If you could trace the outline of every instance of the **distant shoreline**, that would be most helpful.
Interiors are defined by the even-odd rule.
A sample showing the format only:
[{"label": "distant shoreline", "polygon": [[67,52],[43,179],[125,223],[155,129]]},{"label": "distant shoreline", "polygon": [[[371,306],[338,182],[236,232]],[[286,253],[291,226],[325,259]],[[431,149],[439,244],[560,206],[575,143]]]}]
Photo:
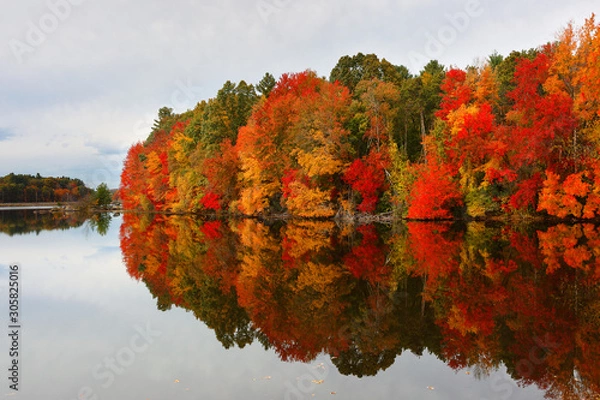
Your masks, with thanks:
[{"label": "distant shoreline", "polygon": [[74,206],[78,203],[72,202],[64,202],[59,203],[55,202],[45,202],[43,203],[0,203],[0,210],[21,209],[46,209],[61,208],[67,206]]}]

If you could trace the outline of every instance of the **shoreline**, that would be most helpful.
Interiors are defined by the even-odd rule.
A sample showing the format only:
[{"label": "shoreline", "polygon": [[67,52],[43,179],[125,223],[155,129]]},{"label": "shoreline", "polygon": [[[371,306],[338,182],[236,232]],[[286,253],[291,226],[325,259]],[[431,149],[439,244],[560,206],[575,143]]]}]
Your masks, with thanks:
[{"label": "shoreline", "polygon": [[[225,219],[229,218],[240,219],[255,219],[263,221],[308,220],[330,220],[345,224],[360,224],[379,223],[388,225],[398,222],[447,222],[461,223],[477,222],[500,223],[525,223],[544,224],[567,223],[583,223],[600,224],[600,219],[559,218],[550,216],[532,215],[499,215],[480,218],[421,219],[414,219],[399,217],[390,211],[377,214],[367,214],[359,213],[352,215],[338,215],[326,218],[305,217],[286,213],[280,214],[270,214],[252,216],[241,214],[219,213],[207,213],[192,211],[147,211],[117,207],[104,209],[100,208],[92,208],[87,210],[94,213],[101,212],[126,213],[153,215],[180,216],[188,216],[212,219]],[[81,211],[81,204],[76,202],[58,203],[54,202],[46,203],[0,203],[0,211],[22,210],[67,211]]]},{"label": "shoreline", "polygon": [[191,217],[196,217],[208,219],[253,219],[266,222],[273,221],[306,220],[328,220],[344,224],[363,224],[378,223],[388,225],[400,222],[445,223],[464,223],[481,222],[485,223],[520,224],[556,224],[561,223],[574,224],[581,223],[600,224],[600,218],[591,219],[561,218],[551,216],[535,215],[499,215],[486,217],[470,218],[424,219],[417,219],[413,218],[399,217],[392,212],[387,212],[376,214],[369,214],[359,213],[352,215],[338,215],[331,217],[306,217],[284,213],[280,214],[251,215],[224,213],[215,213],[211,212],[207,213],[190,211],[150,211],[120,208],[115,210],[106,210],[122,213],[130,213],[142,215],[186,216]]},{"label": "shoreline", "polygon": [[77,202],[49,202],[47,203],[0,203],[0,211],[11,211],[28,210],[50,212],[89,212],[93,213],[100,212],[125,212],[126,210],[119,208],[108,208],[88,207]]},{"label": "shoreline", "polygon": [[22,208],[35,209],[58,208],[63,208],[69,206],[75,206],[79,203],[73,202],[39,202],[35,203],[0,203],[0,208],[4,208],[8,209],[13,208]]}]

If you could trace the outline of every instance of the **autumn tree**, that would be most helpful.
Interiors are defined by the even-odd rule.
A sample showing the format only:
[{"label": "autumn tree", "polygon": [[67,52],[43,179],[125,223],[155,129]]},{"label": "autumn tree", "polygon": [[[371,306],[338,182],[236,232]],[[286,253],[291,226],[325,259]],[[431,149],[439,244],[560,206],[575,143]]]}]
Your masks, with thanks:
[{"label": "autumn tree", "polygon": [[77,178],[61,177],[42,177],[39,173],[35,175],[11,173],[0,178],[0,203],[19,203],[65,201],[80,201],[92,192],[91,188],[86,187],[83,181]]},{"label": "autumn tree", "polygon": [[[570,23],[553,43],[503,56],[495,52],[484,62],[464,69],[444,67],[436,61],[429,62],[417,75],[372,54],[341,57],[327,81],[310,71],[284,75],[277,81],[269,73],[256,85],[227,81],[214,98],[199,102],[194,109],[178,114],[163,106],[147,140],[131,148],[124,165],[120,194],[126,207],[165,212],[181,211],[240,212],[246,215],[287,214],[319,218],[396,210],[396,215],[420,219],[487,218],[505,213],[517,215],[534,214],[591,219],[599,215],[598,157],[600,146],[599,73],[600,29],[593,15],[579,28]],[[70,199],[79,195],[81,188],[71,185],[40,185],[9,181],[0,186],[0,198]]]},{"label": "autumn tree", "polygon": [[248,125],[241,129],[237,147],[241,163],[241,179],[240,210],[248,215],[286,208],[296,214],[308,216],[333,216],[337,197],[335,188],[348,155],[343,140],[347,134],[342,125],[350,98],[347,90],[338,84],[331,84],[317,77],[314,73],[308,71],[303,73],[283,76],[268,98],[254,112]]},{"label": "autumn tree", "polygon": [[203,146],[213,150],[217,150],[220,143],[227,139],[233,144],[236,142],[239,129],[246,124],[251,113],[254,105],[258,99],[254,86],[241,81],[237,85],[228,80],[217,93],[216,97],[209,100],[204,110],[201,128],[200,140]]},{"label": "autumn tree", "polygon": [[330,74],[330,82],[339,82],[354,93],[357,85],[363,80],[367,81],[375,79],[387,82],[396,82],[400,79],[402,70],[384,59],[380,60],[375,54],[367,54],[359,53],[353,56],[344,56],[340,58]]},{"label": "autumn tree", "polygon": [[407,217],[413,219],[451,219],[456,208],[462,206],[462,196],[455,181],[452,177],[452,172],[447,167],[433,163],[422,164],[416,173],[417,177],[411,190]]},{"label": "autumn tree", "polygon": [[97,205],[102,207],[107,205],[111,203],[112,201],[112,194],[108,187],[105,183],[101,183],[96,189],[94,193],[94,200]]}]

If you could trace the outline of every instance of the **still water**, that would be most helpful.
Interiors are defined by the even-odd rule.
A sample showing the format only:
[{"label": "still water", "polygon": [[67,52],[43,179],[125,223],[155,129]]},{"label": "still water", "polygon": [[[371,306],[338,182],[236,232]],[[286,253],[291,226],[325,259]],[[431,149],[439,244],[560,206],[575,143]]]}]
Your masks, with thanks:
[{"label": "still water", "polygon": [[20,324],[18,393],[10,388],[10,342],[7,333],[0,342],[0,358],[4,373],[0,395],[18,399],[439,399],[492,399],[597,398],[600,392],[600,228],[594,225],[512,226],[479,223],[459,224],[411,223],[392,228],[376,225],[349,227],[326,221],[301,221],[262,223],[255,221],[203,221],[189,217],[111,216],[107,214],[87,221],[74,215],[34,214],[30,211],[0,212],[0,266],[2,270],[0,320],[9,334],[9,266],[19,264],[19,312]]}]

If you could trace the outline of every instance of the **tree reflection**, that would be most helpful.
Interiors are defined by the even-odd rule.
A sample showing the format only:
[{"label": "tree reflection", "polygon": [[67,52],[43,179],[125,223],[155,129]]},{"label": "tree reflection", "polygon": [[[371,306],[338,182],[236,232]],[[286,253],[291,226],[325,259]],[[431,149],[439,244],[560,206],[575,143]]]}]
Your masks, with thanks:
[{"label": "tree reflection", "polygon": [[600,231],[596,225],[508,226],[478,222],[461,226],[449,223],[408,223],[390,230],[373,225],[341,227],[330,221],[302,220],[267,224],[251,219],[235,221],[201,221],[187,217],[126,214],[121,230],[121,247],[129,274],[147,285],[162,311],[175,305],[192,311],[196,317],[210,327],[224,347],[243,346],[256,340],[277,352],[282,360],[309,361],[326,352],[341,373],[359,376],[374,375],[390,366],[404,350],[419,355],[429,351],[456,369],[471,368],[484,375],[504,366],[519,385],[537,385],[552,398],[579,398],[598,394],[600,378],[600,301],[599,284]]},{"label": "tree reflection", "polygon": [[33,233],[38,233],[48,230],[66,230],[82,226],[89,217],[87,214],[75,212],[56,212],[49,210],[22,210],[16,209],[14,210],[0,210],[0,232],[12,236]]},{"label": "tree reflection", "polygon": [[109,213],[95,213],[88,219],[88,223],[91,229],[97,233],[102,236],[106,235],[108,231],[112,217]]}]

